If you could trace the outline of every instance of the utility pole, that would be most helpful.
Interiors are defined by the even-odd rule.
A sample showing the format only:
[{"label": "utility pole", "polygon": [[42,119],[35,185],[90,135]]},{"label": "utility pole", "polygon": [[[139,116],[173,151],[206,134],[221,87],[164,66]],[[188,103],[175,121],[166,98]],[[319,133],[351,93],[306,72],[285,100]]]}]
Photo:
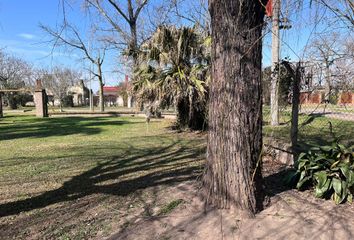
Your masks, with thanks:
[{"label": "utility pole", "polygon": [[271,110],[271,126],[275,126],[279,125],[279,107],[278,103],[279,99],[279,93],[278,89],[279,83],[279,72],[280,38],[279,32],[280,26],[279,28],[280,18],[280,0],[273,0],[272,3],[272,64],[271,69],[272,73],[271,82],[271,92],[270,96]]}]

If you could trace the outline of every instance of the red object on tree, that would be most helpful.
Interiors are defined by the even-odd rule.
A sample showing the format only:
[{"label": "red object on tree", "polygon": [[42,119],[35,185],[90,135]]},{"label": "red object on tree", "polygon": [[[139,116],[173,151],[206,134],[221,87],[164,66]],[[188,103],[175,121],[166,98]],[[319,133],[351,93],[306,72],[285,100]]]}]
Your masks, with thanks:
[{"label": "red object on tree", "polygon": [[273,0],[269,0],[266,5],[266,16],[271,17],[273,12],[272,1]]}]

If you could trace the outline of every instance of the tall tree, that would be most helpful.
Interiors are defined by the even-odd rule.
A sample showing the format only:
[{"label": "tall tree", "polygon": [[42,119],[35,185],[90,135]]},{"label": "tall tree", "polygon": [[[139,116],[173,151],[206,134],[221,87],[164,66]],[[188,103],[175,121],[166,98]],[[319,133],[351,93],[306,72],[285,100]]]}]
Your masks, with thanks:
[{"label": "tall tree", "polygon": [[[139,44],[138,25],[138,21],[142,11],[146,6],[150,0],[135,0],[137,1],[129,0],[124,1],[106,0],[105,1],[99,0],[84,0],[87,6],[94,9],[113,27],[113,31],[118,34],[118,39],[112,39],[111,43],[114,43],[115,45],[122,46],[127,50],[127,55],[131,56],[134,64],[136,63],[137,56],[139,48]],[[139,29],[141,35],[142,31],[143,33],[142,29]]]},{"label": "tall tree", "polygon": [[176,28],[171,26],[169,27],[160,27],[142,47],[139,56],[139,67],[133,84],[136,95],[144,101],[152,104],[157,103],[161,108],[175,106],[177,113],[177,126],[182,129],[187,128],[198,130],[204,129],[207,126],[206,121],[206,107],[208,95],[208,82],[210,74],[210,37],[201,34],[197,29],[191,28]]},{"label": "tall tree", "polygon": [[262,107],[261,86],[262,30],[264,18],[265,2],[250,0],[246,1],[224,0],[210,0],[209,9],[211,16],[212,42],[212,63],[210,91],[209,124],[206,171],[204,177],[204,184],[207,195],[207,203],[223,208],[235,207],[244,210],[252,215],[262,208],[262,186],[261,163],[262,135]]},{"label": "tall tree", "polygon": [[[325,96],[325,100],[329,102],[330,97],[338,79],[337,75],[342,75],[338,71],[339,68],[335,67],[340,63],[344,64],[345,62],[353,59],[350,53],[351,52],[347,52],[346,45],[345,41],[343,41],[338,33],[334,32],[330,37],[326,34],[319,34],[311,41],[307,51],[308,59],[316,66],[312,69],[320,76],[324,75]],[[336,69],[338,74],[334,74]]]},{"label": "tall tree", "polygon": [[353,0],[315,0],[315,1],[324,6],[330,10],[340,19],[350,27],[353,28],[354,26],[354,4]]},{"label": "tall tree", "polygon": [[40,78],[42,81],[43,85],[46,89],[50,90],[54,97],[56,99],[59,101],[60,109],[61,113],[63,110],[63,106],[65,98],[66,97],[68,96],[68,92],[69,88],[70,87],[79,82],[81,75],[81,73],[75,70],[63,67],[57,66],[55,67],[54,67],[52,71],[41,70],[39,74],[38,74]]},{"label": "tall tree", "polygon": [[[0,51],[0,89],[15,89],[29,87],[33,86],[33,69],[31,65],[25,61],[17,57],[12,56],[4,52]],[[25,93],[9,92],[4,95],[4,98],[7,102],[11,109],[15,109],[20,102],[19,100],[26,95]]]},{"label": "tall tree", "polygon": [[87,60],[95,66],[95,70],[90,68],[89,70],[97,79],[99,83],[99,101],[100,111],[104,113],[104,96],[103,91],[104,83],[102,67],[103,65],[107,48],[103,45],[98,46],[96,49],[92,49],[84,40],[77,28],[65,20],[62,25],[59,29],[53,29],[47,26],[41,25],[41,27],[48,35],[52,37],[51,41],[54,47],[67,47],[71,49],[78,50],[82,54],[84,59]]}]

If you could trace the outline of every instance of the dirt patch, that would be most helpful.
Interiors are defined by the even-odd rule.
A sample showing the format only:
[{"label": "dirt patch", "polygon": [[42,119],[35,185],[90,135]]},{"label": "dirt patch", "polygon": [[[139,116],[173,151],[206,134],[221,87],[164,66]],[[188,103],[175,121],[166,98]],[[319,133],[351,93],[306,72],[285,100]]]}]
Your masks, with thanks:
[{"label": "dirt patch", "polygon": [[116,233],[109,237],[110,240],[127,239],[214,239],[313,239],[354,239],[354,206],[347,204],[337,206],[331,201],[326,201],[315,198],[310,191],[302,192],[288,189],[280,184],[280,177],[285,171],[286,167],[267,160],[264,167],[266,190],[268,197],[267,207],[253,219],[242,217],[236,212],[231,213],[226,210],[215,210],[206,211],[203,200],[199,197],[200,190],[196,182],[186,182],[165,190],[160,196],[163,202],[174,201],[178,199],[183,199],[183,203],[179,205],[168,214],[163,216],[156,215],[142,217],[138,215],[128,224],[118,229]]}]

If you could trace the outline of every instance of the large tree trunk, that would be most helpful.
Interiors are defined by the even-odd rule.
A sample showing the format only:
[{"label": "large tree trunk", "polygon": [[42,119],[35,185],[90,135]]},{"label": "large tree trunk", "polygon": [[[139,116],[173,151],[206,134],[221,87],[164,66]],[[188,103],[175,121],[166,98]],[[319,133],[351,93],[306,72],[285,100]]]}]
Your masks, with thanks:
[{"label": "large tree trunk", "polygon": [[177,111],[177,128],[181,129],[185,129],[188,128],[189,118],[189,104],[187,100],[183,98],[177,101],[176,109]]},{"label": "large tree trunk", "polygon": [[212,77],[209,103],[209,125],[206,172],[203,180],[207,196],[207,203],[222,208],[234,208],[244,210],[252,215],[261,209],[263,200],[262,189],[261,162],[262,136],[262,109],[261,86],[261,59],[262,41],[261,37],[264,13],[264,9],[259,1],[249,0],[244,1],[228,0],[210,0],[209,7],[211,16],[212,38]]},{"label": "large tree trunk", "polygon": [[100,81],[99,84],[99,104],[100,112],[104,112],[105,111],[104,98],[104,94],[103,89],[104,85],[102,81]]},{"label": "large tree trunk", "polygon": [[63,112],[63,102],[64,101],[60,100],[60,112]]},{"label": "large tree trunk", "polygon": [[195,95],[194,93],[193,98],[189,99],[189,114],[188,127],[192,130],[204,130],[208,127],[207,126],[206,120],[207,122],[206,106],[202,103],[198,101],[196,94]]},{"label": "large tree trunk", "polygon": [[129,43],[129,47],[132,55],[133,61],[133,70],[135,70],[137,62],[138,52],[138,48],[137,33],[137,29],[136,22],[132,22],[131,24],[130,22],[131,38],[131,39]]},{"label": "large tree trunk", "polygon": [[325,71],[326,69],[326,73],[325,80],[326,78],[325,89],[325,101],[326,103],[330,103],[331,86],[331,77],[330,64],[328,60],[326,60],[326,67]]}]

